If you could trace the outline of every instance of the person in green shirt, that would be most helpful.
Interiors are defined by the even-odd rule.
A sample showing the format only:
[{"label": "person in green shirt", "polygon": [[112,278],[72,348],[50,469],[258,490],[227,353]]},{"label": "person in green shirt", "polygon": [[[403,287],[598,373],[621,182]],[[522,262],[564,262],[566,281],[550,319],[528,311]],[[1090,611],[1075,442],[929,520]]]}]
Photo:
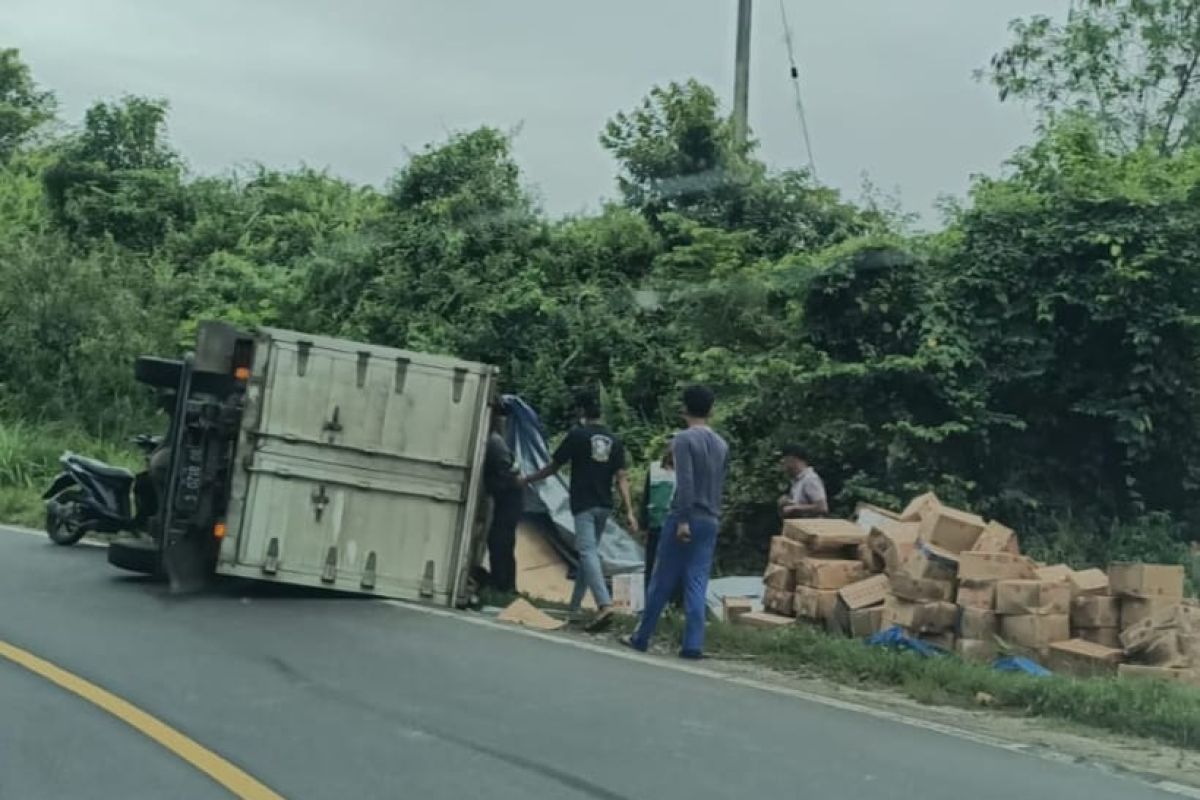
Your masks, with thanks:
[{"label": "person in green shirt", "polygon": [[646,589],[648,590],[656,558],[662,528],[670,509],[671,502],[675,491],[676,482],[673,458],[671,447],[672,436],[666,443],[664,454],[658,462],[651,463],[647,471],[640,512],[640,522],[642,529],[646,531],[645,564],[644,580]]}]

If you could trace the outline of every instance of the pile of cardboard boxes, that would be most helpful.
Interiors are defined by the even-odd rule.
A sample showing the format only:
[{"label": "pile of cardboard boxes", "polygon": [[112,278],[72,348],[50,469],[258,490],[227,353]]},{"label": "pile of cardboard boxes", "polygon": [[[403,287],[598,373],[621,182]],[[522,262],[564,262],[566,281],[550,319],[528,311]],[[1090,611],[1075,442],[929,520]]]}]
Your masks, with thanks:
[{"label": "pile of cardboard boxes", "polygon": [[1042,565],[1021,554],[1016,533],[999,523],[945,506],[932,494],[917,497],[902,513],[862,505],[855,522],[827,519],[788,520],[772,542],[765,577],[764,614],[742,614],[742,623],[769,628],[804,621],[859,638],[898,626],[907,633],[972,661],[990,661],[1003,652],[1028,655],[1056,671],[1082,675],[1111,674],[1157,678],[1200,685],[1200,604],[1184,598],[1184,570],[1181,566],[1132,563],[1111,565],[1107,573],[1098,569],[1075,570],[1065,565]]}]

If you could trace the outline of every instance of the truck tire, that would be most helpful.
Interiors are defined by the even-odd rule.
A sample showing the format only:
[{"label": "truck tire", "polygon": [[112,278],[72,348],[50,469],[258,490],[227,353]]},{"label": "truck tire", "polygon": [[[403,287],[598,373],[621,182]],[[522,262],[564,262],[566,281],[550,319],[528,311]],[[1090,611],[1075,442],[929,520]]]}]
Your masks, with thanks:
[{"label": "truck tire", "polygon": [[153,539],[138,539],[124,538],[112,541],[108,548],[108,562],[112,565],[121,569],[148,575],[159,575],[161,571],[159,547]]}]

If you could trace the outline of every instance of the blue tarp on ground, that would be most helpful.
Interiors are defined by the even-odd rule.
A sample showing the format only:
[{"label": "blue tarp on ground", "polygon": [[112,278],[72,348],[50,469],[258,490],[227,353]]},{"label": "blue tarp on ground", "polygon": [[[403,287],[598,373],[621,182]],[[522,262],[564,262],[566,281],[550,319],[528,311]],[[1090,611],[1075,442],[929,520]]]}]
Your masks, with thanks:
[{"label": "blue tarp on ground", "polygon": [[945,655],[946,651],[925,641],[911,637],[899,626],[894,626],[867,638],[868,645],[887,647],[902,650],[908,650],[923,656],[936,656]]},{"label": "blue tarp on ground", "polygon": [[[578,562],[572,516],[569,505],[568,487],[565,476],[559,475],[530,487],[526,494],[526,514],[539,515],[551,523],[542,527],[561,556],[573,566]],[[521,473],[533,474],[551,461],[544,430],[536,411],[527,403],[515,395],[504,395],[501,400],[508,413],[507,438]],[[601,538],[598,550],[606,575],[641,571],[645,564],[643,547],[622,527],[610,520]]]}]

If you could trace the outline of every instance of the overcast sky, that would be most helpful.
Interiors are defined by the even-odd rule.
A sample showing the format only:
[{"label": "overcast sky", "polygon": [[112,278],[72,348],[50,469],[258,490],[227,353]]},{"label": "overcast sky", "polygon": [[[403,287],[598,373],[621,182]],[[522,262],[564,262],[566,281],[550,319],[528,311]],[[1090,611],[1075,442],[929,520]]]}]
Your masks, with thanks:
[{"label": "overcast sky", "polygon": [[[527,180],[549,212],[562,213],[594,208],[614,191],[614,167],[596,140],[604,122],[615,111],[632,106],[655,84],[694,77],[716,86],[727,103],[731,95],[736,0],[101,0],[0,0],[0,46],[17,46],[41,83],[58,93],[66,120],[77,122],[91,101],[131,93],[165,97],[172,103],[171,138],[197,172],[218,172],[257,161],[273,166],[309,164],[361,182],[381,184],[422,145],[483,123],[520,130],[515,146]],[[1030,117],[1020,109],[1002,105],[971,74],[1008,40],[1007,21],[1031,13],[1062,14],[1068,0],[784,0],[794,34],[819,178],[857,198],[865,172],[884,191],[898,190],[905,207],[927,216],[940,194],[963,194],[973,173],[997,171],[1007,155],[1030,137]],[[764,160],[778,169],[807,163],[792,94],[779,0],[755,0],[750,118]]]}]

